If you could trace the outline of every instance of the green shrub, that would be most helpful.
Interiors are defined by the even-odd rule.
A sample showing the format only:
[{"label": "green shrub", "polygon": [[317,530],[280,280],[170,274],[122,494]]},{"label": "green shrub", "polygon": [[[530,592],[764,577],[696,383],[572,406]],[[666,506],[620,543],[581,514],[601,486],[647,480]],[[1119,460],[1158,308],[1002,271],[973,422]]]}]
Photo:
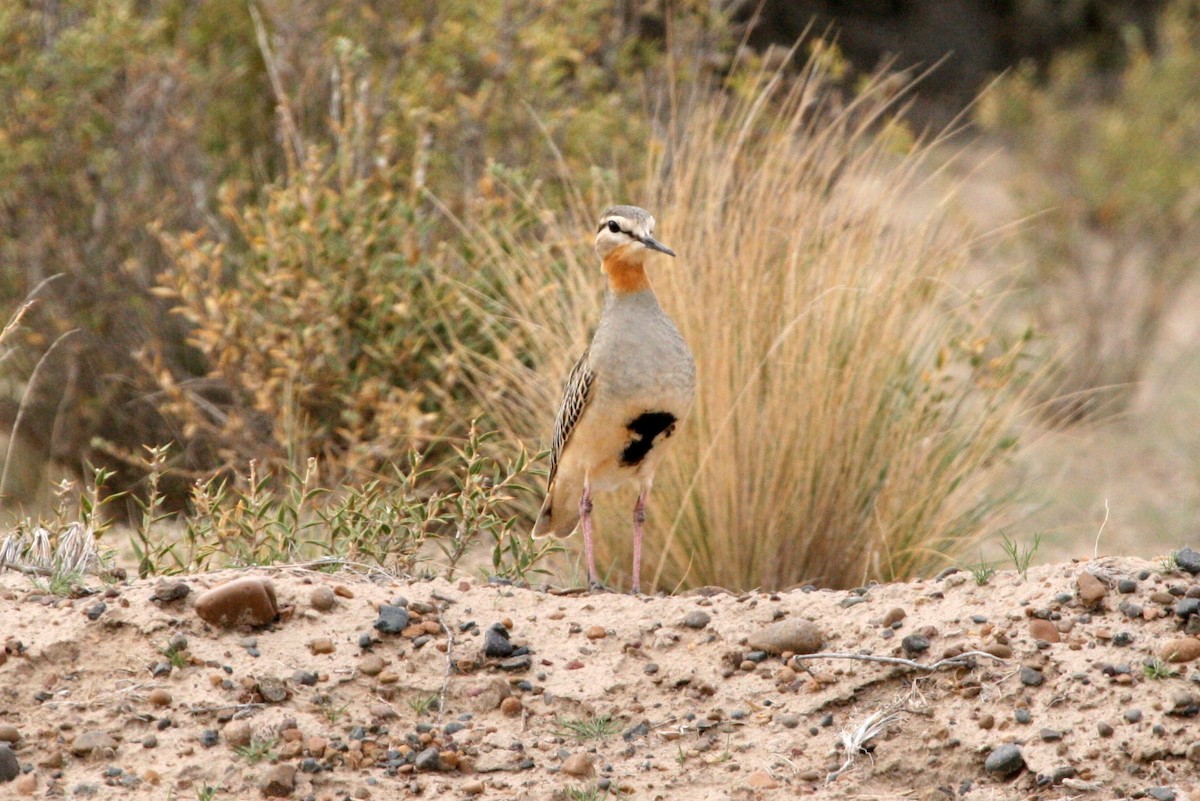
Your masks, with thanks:
[{"label": "green shrub", "polygon": [[1102,409],[1117,410],[1127,402],[1158,342],[1162,326],[1194,274],[1200,251],[1200,95],[1200,5],[1193,0],[1175,0],[1159,19],[1155,52],[1131,37],[1128,65],[1108,83],[1099,78],[1087,52],[1059,56],[1043,82],[1030,66],[1018,71],[985,95],[979,107],[979,118],[990,129],[1004,133],[1016,146],[1022,168],[1013,184],[1032,214],[1025,227],[1029,246],[1028,302],[1042,331],[1053,345],[1057,363],[1042,391],[1050,417],[1070,421]]}]

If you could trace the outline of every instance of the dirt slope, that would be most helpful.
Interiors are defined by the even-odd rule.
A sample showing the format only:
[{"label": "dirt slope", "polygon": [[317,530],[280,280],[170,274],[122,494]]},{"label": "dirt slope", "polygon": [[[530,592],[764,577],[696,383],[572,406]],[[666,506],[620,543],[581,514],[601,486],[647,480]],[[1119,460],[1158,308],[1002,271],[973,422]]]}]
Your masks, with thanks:
[{"label": "dirt slope", "polygon": [[[22,775],[0,786],[0,797],[195,798],[264,798],[586,798],[681,799],[904,798],[940,799],[1186,797],[1200,792],[1200,661],[1172,665],[1151,678],[1143,664],[1176,638],[1186,649],[1187,594],[1200,595],[1196,577],[1135,558],[1033,568],[1026,579],[1004,571],[979,587],[969,574],[847,592],[810,591],[641,598],[618,595],[564,595],[472,581],[392,581],[291,569],[223,572],[184,578],[191,591],[183,600],[154,601],[155,581],[129,582],[88,597],[60,600],[41,594],[21,575],[0,575],[0,631],[6,646],[0,669],[0,740],[12,740]],[[908,656],[927,664],[962,650],[986,648],[1004,660],[976,656],[971,667],[920,672],[885,664],[827,659],[788,663],[745,644],[773,623],[815,622],[826,652]],[[279,621],[255,630],[214,628],[198,616],[194,601],[206,589],[245,575],[271,581],[282,613]],[[879,712],[894,715],[834,782],[826,778],[846,762],[840,736]],[[506,623],[513,647],[527,646],[530,657],[486,658],[482,647],[496,623]],[[1020,750],[1008,777],[984,769],[988,754],[1009,743]],[[400,634],[375,631],[380,603],[403,605]],[[177,663],[166,674],[163,650],[176,635]]]}]

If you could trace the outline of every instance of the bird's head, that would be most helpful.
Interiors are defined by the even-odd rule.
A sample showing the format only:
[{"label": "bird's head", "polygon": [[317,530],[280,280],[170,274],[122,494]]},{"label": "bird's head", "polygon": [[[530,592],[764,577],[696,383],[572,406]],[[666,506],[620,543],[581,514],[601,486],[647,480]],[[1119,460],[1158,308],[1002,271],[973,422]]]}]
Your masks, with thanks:
[{"label": "bird's head", "polygon": [[614,206],[604,211],[600,219],[595,245],[596,251],[602,262],[613,259],[632,264],[640,264],[653,252],[660,252],[672,256],[676,255],[674,251],[654,238],[652,234],[655,223],[654,217],[644,210],[633,206]]}]

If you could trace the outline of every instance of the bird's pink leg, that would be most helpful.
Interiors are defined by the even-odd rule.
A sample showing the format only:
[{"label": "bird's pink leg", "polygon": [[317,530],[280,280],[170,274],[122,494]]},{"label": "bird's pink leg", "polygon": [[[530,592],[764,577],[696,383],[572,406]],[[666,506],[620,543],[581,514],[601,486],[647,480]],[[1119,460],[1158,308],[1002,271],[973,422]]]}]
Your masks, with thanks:
[{"label": "bird's pink leg", "polygon": [[580,499],[579,508],[584,545],[584,553],[588,574],[589,588],[595,588],[600,586],[596,570],[593,537],[591,514],[593,507],[589,484],[585,482],[583,492]]},{"label": "bird's pink leg", "polygon": [[643,527],[646,517],[646,501],[650,487],[644,486],[640,492],[634,508],[633,516],[634,534],[632,579],[631,592],[635,594],[640,593],[640,582],[642,551]]}]

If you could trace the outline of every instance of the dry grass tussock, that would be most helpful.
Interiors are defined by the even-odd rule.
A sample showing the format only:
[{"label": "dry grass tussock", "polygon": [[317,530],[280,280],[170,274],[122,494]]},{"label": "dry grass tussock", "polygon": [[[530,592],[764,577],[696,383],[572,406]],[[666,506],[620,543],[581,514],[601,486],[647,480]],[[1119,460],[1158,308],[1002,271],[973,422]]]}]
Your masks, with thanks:
[{"label": "dry grass tussock", "polygon": [[[527,442],[545,442],[565,371],[580,351],[598,314],[602,279],[589,243],[596,213],[610,201],[648,206],[659,220],[658,235],[681,255],[651,268],[657,292],[696,353],[699,377],[698,403],[656,479],[648,545],[651,586],[669,590],[700,585],[783,587],[807,581],[844,588],[872,579],[906,578],[928,570],[1003,519],[1006,499],[992,493],[1022,409],[1015,375],[1021,347],[1007,348],[989,334],[986,302],[954,284],[968,256],[971,235],[936,204],[927,214],[913,208],[911,196],[930,169],[927,151],[885,118],[894,98],[880,82],[841,102],[824,84],[823,66],[815,60],[800,77],[765,71],[746,77],[730,92],[691,90],[673,99],[663,135],[651,144],[646,177],[618,191],[577,188],[567,209],[523,229],[498,227],[471,229],[484,263],[507,279],[496,286],[497,297],[478,301],[493,315],[496,356],[476,364],[475,383],[512,437]],[[602,513],[597,553],[616,583],[628,559],[630,496]],[[538,208],[536,193],[515,191],[524,215]]]}]

